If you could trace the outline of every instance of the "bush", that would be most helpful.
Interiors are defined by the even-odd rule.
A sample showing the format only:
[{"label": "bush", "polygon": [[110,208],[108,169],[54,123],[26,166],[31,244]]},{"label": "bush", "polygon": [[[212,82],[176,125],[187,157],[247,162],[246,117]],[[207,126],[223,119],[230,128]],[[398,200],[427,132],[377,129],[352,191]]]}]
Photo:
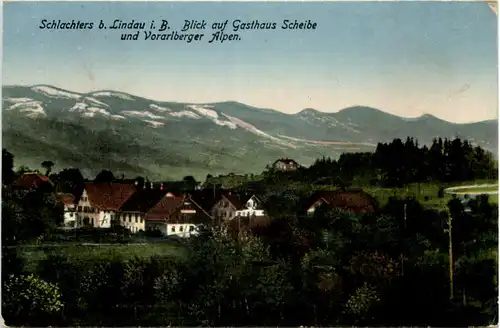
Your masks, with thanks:
[{"label": "bush", "polygon": [[8,280],[4,283],[4,287],[2,293],[2,313],[6,322],[10,325],[42,325],[60,312],[63,308],[63,304],[60,299],[61,295],[58,286],[37,278],[32,274],[25,276],[10,276]]}]

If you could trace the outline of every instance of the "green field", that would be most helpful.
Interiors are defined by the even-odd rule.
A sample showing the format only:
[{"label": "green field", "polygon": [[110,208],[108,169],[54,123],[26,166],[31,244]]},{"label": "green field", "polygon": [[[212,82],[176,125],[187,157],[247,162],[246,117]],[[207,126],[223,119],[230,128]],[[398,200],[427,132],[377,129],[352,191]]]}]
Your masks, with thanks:
[{"label": "green field", "polygon": [[25,267],[29,272],[33,272],[36,268],[38,262],[42,260],[51,254],[55,255],[59,254],[78,261],[92,261],[98,259],[129,259],[137,257],[142,258],[147,258],[155,255],[183,259],[186,249],[180,243],[174,242],[165,242],[163,243],[139,244],[122,245],[124,244],[96,245],[66,244],[31,246],[19,246],[21,256],[25,261]]},{"label": "green field", "polygon": [[465,188],[460,188],[448,190],[447,192],[453,194],[453,193],[458,194],[472,194],[491,193],[498,192],[498,185],[483,186],[479,185],[475,187],[473,186]]},{"label": "green field", "polygon": [[[418,184],[411,184],[403,188],[385,188],[366,186],[362,187],[365,191],[369,193],[377,199],[381,205],[385,205],[390,197],[395,196],[402,198],[407,197],[414,197],[425,206],[436,209],[445,209],[448,203],[452,198],[452,193],[445,193],[443,198],[439,198],[438,195],[440,185],[432,183],[422,183]],[[490,184],[498,183],[498,181],[472,181],[462,183],[460,184],[465,186],[469,185]],[[489,199],[491,203],[498,203],[498,194],[494,195],[489,195]],[[457,185],[444,185],[445,189]],[[481,189],[475,189],[476,192]]]}]

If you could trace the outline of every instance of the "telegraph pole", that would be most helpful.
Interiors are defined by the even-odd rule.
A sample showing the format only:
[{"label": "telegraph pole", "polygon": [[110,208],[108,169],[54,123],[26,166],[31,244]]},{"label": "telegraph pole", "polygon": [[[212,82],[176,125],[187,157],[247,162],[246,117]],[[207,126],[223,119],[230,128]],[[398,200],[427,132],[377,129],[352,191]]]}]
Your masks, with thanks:
[{"label": "telegraph pole", "polygon": [[[407,205],[405,201],[404,208],[404,235],[406,238],[406,230],[407,212]],[[401,256],[401,260],[402,274],[404,277],[404,255],[402,252]]]},{"label": "telegraph pole", "polygon": [[454,296],[454,281],[453,283],[454,275],[454,268],[453,270],[454,263],[453,256],[452,235],[452,219],[451,214],[447,211],[448,217],[448,229],[447,229],[449,240],[449,268],[450,288],[450,300],[452,300]]}]

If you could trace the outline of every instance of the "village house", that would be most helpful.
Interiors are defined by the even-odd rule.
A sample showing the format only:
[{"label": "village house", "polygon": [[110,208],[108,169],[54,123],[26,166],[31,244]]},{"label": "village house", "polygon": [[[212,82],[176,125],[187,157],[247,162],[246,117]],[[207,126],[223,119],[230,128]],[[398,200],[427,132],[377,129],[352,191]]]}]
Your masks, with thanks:
[{"label": "village house", "polygon": [[133,195],[136,190],[135,186],[132,184],[128,184],[112,182],[113,183],[86,183],[83,192],[77,205],[77,226],[90,225],[97,228],[107,228],[111,227],[111,222],[122,205]]},{"label": "village house", "polygon": [[167,195],[167,191],[162,188],[158,189],[152,189],[148,186],[143,187],[145,188],[136,191],[120,208],[116,215],[112,224],[120,225],[128,229],[132,232],[146,231],[145,217],[146,213],[157,204]]},{"label": "village house", "polygon": [[247,194],[230,191],[225,191],[221,196],[219,201],[212,207],[211,212],[212,216],[226,221],[231,220],[238,216],[263,216],[264,212],[261,206],[261,201],[254,195]]},{"label": "village house", "polygon": [[325,206],[329,209],[336,209],[342,211],[346,211],[358,213],[374,212],[378,207],[377,201],[369,194],[361,190],[333,190],[329,191],[318,191],[313,194],[306,209],[308,215],[313,215],[319,206]]},{"label": "village house", "polygon": [[149,210],[144,217],[146,230],[153,231],[159,231],[163,234],[169,236],[189,237],[198,233],[198,229],[201,225],[206,224],[211,222],[212,218],[203,208],[193,201],[189,195],[185,195],[177,196],[169,192],[161,200],[161,201]]},{"label": "village house", "polygon": [[275,170],[280,171],[295,171],[299,168],[299,164],[295,161],[291,159],[286,158],[282,158],[277,160],[272,164],[272,168]]},{"label": "village house", "polygon": [[69,227],[73,228],[76,227],[77,220],[76,209],[75,199],[74,195],[67,193],[61,193],[57,195],[57,199],[63,204],[64,208],[63,220],[63,224],[65,227]]},{"label": "village house", "polygon": [[219,201],[214,205],[210,211],[213,217],[226,221],[234,219],[241,211],[245,209],[246,200],[252,198],[249,195],[232,191],[226,191],[221,194]]},{"label": "village house", "polygon": [[16,188],[29,189],[36,189],[41,187],[45,185],[48,187],[53,187],[53,183],[48,177],[41,174],[37,172],[26,172],[20,177],[12,183],[12,186]]},{"label": "village house", "polygon": [[235,216],[238,217],[253,217],[257,216],[260,217],[265,215],[264,211],[261,205],[261,201],[254,195],[252,195],[240,208],[240,209],[235,212]]},{"label": "village house", "polygon": [[229,191],[221,195],[220,200],[211,208],[211,213],[214,218],[225,220],[229,220],[233,219],[236,215],[236,211],[237,211],[241,208],[242,204],[241,196],[239,194]]}]

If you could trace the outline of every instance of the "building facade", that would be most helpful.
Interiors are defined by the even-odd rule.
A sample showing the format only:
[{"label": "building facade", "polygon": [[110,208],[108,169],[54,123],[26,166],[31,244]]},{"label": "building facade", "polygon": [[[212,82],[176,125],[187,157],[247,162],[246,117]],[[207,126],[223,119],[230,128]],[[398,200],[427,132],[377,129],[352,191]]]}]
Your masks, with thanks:
[{"label": "building facade", "polygon": [[170,236],[187,237],[198,233],[198,229],[201,225],[206,224],[211,222],[212,218],[207,212],[192,200],[190,196],[183,195],[181,196],[176,196],[171,193],[167,193],[163,199],[149,211],[145,214],[145,226],[146,230],[154,230],[159,231],[164,235]]},{"label": "building facade", "polygon": [[134,184],[120,183],[86,183],[81,197],[77,205],[77,222],[78,226],[91,226],[97,228],[110,228],[112,223],[115,219],[120,208],[136,191]]}]

